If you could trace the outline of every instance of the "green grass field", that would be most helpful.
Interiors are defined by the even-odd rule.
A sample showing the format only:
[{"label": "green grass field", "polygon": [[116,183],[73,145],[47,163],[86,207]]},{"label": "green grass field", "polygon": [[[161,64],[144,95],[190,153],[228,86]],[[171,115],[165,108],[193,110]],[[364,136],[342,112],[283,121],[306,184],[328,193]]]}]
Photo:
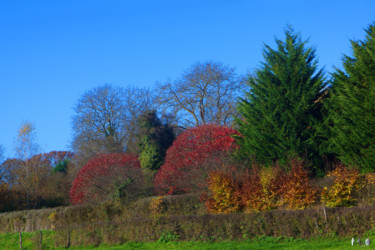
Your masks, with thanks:
[{"label": "green grass field", "polygon": [[[371,248],[366,246],[358,246],[352,247],[349,239],[340,239],[336,238],[330,239],[316,239],[312,240],[290,239],[282,238],[263,237],[244,241],[212,242],[185,242],[181,241],[161,242],[149,242],[145,243],[137,242],[130,242],[120,246],[110,246],[106,245],[92,246],[71,247],[68,249],[229,249],[309,249],[338,249]],[[0,234],[0,249],[19,249],[19,235],[16,233],[7,233],[3,234]],[[41,249],[38,245],[40,241],[40,237],[39,233],[22,233],[23,243],[23,249]],[[44,231],[43,234],[42,249],[67,249],[65,248],[55,248],[53,237],[54,232],[48,231]]]}]

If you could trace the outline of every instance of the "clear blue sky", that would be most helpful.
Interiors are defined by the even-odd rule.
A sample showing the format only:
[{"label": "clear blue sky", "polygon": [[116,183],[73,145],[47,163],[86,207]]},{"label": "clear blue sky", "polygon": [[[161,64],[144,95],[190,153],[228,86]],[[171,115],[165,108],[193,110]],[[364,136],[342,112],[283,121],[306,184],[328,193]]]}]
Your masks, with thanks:
[{"label": "clear blue sky", "polygon": [[257,68],[262,60],[263,43],[274,46],[274,36],[282,38],[284,27],[289,23],[306,38],[310,39],[309,45],[316,47],[320,63],[328,72],[332,72],[334,66],[340,67],[342,55],[350,53],[350,39],[364,39],[364,29],[375,20],[375,0],[278,1],[252,0],[163,0],[135,1],[117,0],[70,0],[22,1],[2,0],[0,4],[0,144],[4,146],[6,155],[11,158],[14,154],[14,146],[17,130],[23,121],[32,121],[36,128],[37,140],[44,152],[68,149],[72,137],[71,128],[71,118],[74,113],[73,106],[82,94],[87,90],[106,83],[119,86],[154,86],[155,82],[178,78],[184,70],[197,61],[215,60],[236,68],[238,73],[250,72]]}]

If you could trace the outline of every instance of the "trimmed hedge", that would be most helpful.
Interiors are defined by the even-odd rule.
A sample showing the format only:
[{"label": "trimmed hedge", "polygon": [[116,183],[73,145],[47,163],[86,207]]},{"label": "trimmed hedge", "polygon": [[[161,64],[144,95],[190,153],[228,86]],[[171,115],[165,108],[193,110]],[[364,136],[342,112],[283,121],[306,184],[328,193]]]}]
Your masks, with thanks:
[{"label": "trimmed hedge", "polygon": [[92,244],[97,245],[101,243],[113,244],[131,241],[139,241],[143,242],[158,240],[166,234],[175,235],[180,240],[220,241],[227,240],[242,240],[262,236],[305,238],[330,237],[334,236],[343,237],[360,237],[373,228],[373,223],[375,219],[375,206],[333,209],[316,208],[294,211],[282,210],[245,214],[246,213],[218,215],[163,216],[155,218],[147,217],[135,217],[119,221],[83,225],[79,227],[73,228],[68,225],[66,227],[56,228],[56,242],[58,246],[65,244],[68,237],[71,245]]},{"label": "trimmed hedge", "polygon": [[162,198],[163,209],[161,214],[153,214],[150,209],[150,205],[156,197],[140,200],[127,207],[118,202],[109,202],[96,206],[83,206],[61,207],[52,209],[32,210],[0,214],[1,232],[8,232],[46,230],[54,230],[56,246],[70,246],[106,243],[110,244],[123,243],[129,241],[155,241],[166,235],[170,235],[181,240],[219,241],[224,240],[240,240],[262,236],[306,238],[329,237],[333,236],[344,237],[358,237],[373,229],[375,218],[375,206],[362,206],[350,208],[331,208],[317,207],[304,210],[276,210],[264,212],[252,213],[220,214],[222,215],[203,214],[202,206],[197,196],[182,195],[180,196],[168,196]]},{"label": "trimmed hedge", "polygon": [[[98,205],[82,205],[33,210],[28,210],[12,212],[0,213],[0,232],[31,232],[41,230],[52,230],[56,227],[66,226],[77,227],[81,225],[92,224],[116,220],[123,220],[127,218],[138,217],[149,217],[153,215],[150,209],[150,204],[156,197],[148,197],[132,203],[127,206],[123,205],[120,200],[104,202]],[[205,209],[202,203],[200,203],[198,195],[187,194],[185,195],[163,196],[162,201],[162,215],[190,215],[205,214]]]}]

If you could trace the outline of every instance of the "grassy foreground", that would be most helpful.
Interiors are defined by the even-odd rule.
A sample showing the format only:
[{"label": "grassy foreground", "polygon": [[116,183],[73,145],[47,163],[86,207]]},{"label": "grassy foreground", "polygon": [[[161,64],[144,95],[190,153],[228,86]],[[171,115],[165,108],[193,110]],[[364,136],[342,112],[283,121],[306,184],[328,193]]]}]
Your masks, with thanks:
[{"label": "grassy foreground", "polygon": [[[306,240],[286,238],[261,237],[259,238],[243,241],[208,242],[186,242],[180,241],[160,242],[148,242],[144,243],[140,242],[131,242],[121,245],[110,246],[106,245],[92,246],[71,247],[68,249],[151,249],[231,249],[317,249],[349,249],[358,248],[364,246],[358,246],[352,247],[349,239],[340,239],[336,238],[330,239],[323,239]],[[67,249],[63,247],[56,248],[53,240],[54,232],[52,231],[43,231],[42,247],[40,245],[40,236],[39,232],[31,233],[22,233],[22,245],[23,249]],[[16,233],[5,233],[0,235],[0,249],[19,249],[19,235]]]}]

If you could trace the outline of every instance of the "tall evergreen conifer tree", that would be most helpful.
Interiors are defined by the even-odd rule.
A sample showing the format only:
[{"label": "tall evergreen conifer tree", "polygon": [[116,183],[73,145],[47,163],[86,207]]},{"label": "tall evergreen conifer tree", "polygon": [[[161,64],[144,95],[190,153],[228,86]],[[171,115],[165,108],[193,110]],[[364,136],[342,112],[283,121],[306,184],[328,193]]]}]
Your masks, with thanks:
[{"label": "tall evergreen conifer tree", "polygon": [[331,97],[329,103],[331,123],[331,138],[330,143],[332,151],[337,154],[338,158],[346,164],[357,165],[362,172],[375,171],[375,22],[366,29],[366,37],[364,41],[351,41],[353,54],[352,58],[344,55],[343,62],[344,71],[338,69],[333,75],[333,80]]},{"label": "tall evergreen conifer tree", "polygon": [[319,123],[322,119],[321,108],[321,101],[326,86],[323,71],[318,69],[314,48],[306,48],[306,41],[302,41],[300,34],[295,32],[289,26],[285,31],[285,42],[276,38],[277,49],[275,50],[266,45],[263,54],[265,61],[262,65],[248,81],[250,89],[245,98],[241,100],[238,106],[240,117],[236,119],[238,129],[242,136],[237,138],[240,148],[238,153],[241,158],[255,160],[264,164],[270,164],[276,161],[285,162],[291,157],[298,156],[310,161],[315,168],[314,172],[319,174],[321,165],[319,150],[320,140],[317,135]]}]

